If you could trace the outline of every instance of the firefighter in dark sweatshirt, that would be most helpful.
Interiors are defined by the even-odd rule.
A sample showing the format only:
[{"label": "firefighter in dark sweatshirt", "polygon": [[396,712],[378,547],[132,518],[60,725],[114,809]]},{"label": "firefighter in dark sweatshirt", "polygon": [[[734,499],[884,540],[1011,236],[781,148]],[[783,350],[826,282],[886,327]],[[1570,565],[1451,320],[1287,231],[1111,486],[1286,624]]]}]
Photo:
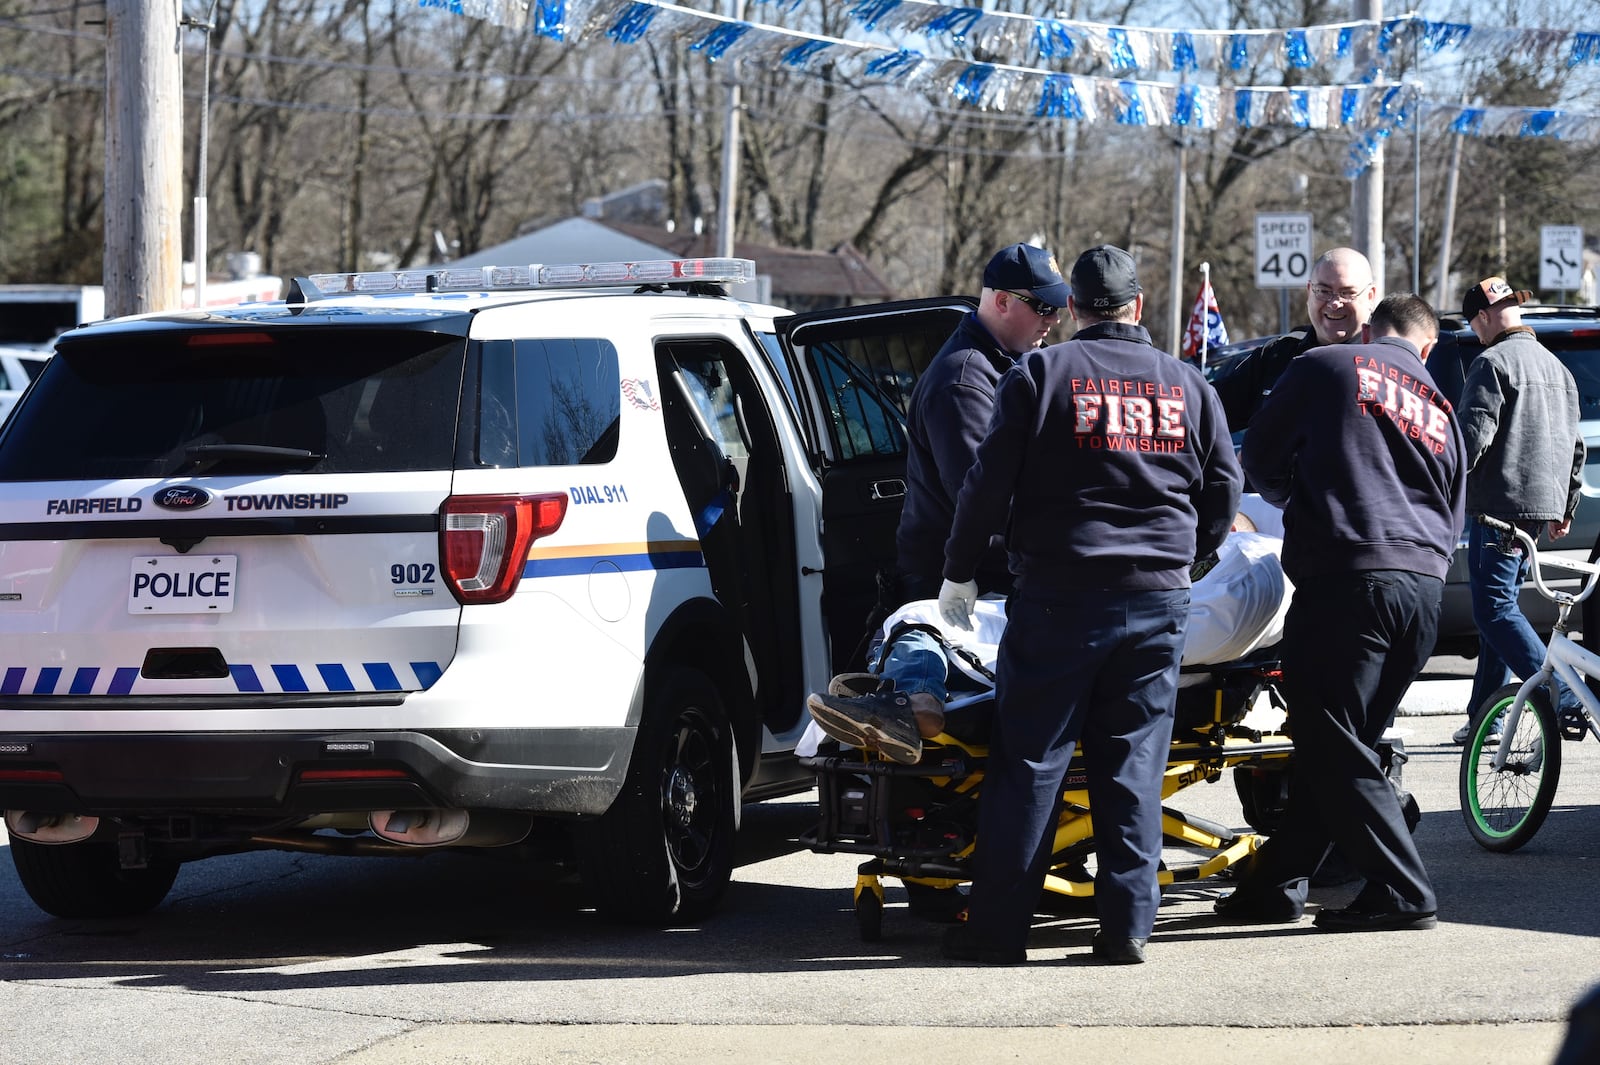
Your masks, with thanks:
[{"label": "firefighter in dark sweatshirt", "polygon": [[1131,257],[1123,250],[1101,245],[1082,254],[1071,272],[1069,309],[1079,329],[1071,341],[1022,355],[999,383],[993,420],[961,489],[946,555],[940,610],[948,624],[967,627],[978,588],[973,579],[991,534],[1003,525],[1016,586],[998,656],[995,722],[983,785],[968,922],[951,929],[943,942],[946,957],[992,963],[1020,963],[1050,857],[1056,810],[1075,744],[1084,740],[1098,864],[1095,893],[1100,922],[1092,954],[1112,963],[1142,962],[1160,898],[1161,782],[1169,757],[1177,681],[1189,612],[1190,565],[1222,544],[1236,512],[1242,480],[1220,404],[1198,370],[1155,349],[1140,322],[1143,300]]},{"label": "firefighter in dark sweatshirt", "polygon": [[1464,522],[1466,462],[1455,415],[1423,365],[1437,338],[1438,318],[1430,306],[1414,294],[1395,294],[1378,303],[1366,328],[1366,343],[1315,349],[1293,360],[1251,423],[1242,454],[1244,469],[1265,498],[1285,510],[1284,571],[1295,585],[1280,653],[1294,754],[1285,822],[1256,854],[1236,891],[1216,902],[1218,914],[1243,923],[1297,922],[1305,905],[1308,879],[1334,845],[1367,881],[1349,907],[1320,910],[1314,924],[1327,932],[1433,928],[1437,901],[1393,787],[1381,768],[1377,743],[1434,646],[1446,570]]}]

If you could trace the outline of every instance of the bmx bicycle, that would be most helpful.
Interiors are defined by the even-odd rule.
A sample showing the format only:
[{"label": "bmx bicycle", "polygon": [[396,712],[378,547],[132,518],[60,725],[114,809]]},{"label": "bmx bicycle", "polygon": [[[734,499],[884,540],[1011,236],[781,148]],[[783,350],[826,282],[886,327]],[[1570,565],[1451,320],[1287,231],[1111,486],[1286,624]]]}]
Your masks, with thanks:
[{"label": "bmx bicycle", "polygon": [[[1540,557],[1535,539],[1522,530],[1489,517],[1480,517],[1482,524],[1514,536],[1528,553],[1532,580],[1539,593],[1556,604],[1559,613],[1540,670],[1524,682],[1506,685],[1489,697],[1474,715],[1462,753],[1459,777],[1461,807],[1469,832],[1484,849],[1511,853],[1531,840],[1542,825],[1552,805],[1561,770],[1562,739],[1581,740],[1587,732],[1600,739],[1600,701],[1583,678],[1600,678],[1600,658],[1565,634],[1570,610],[1590,596],[1600,578],[1600,564],[1551,555]],[[1554,679],[1558,677],[1581,702],[1581,720],[1563,726],[1558,719]],[[1585,578],[1578,592],[1553,589],[1543,580],[1541,566],[1578,573]]]}]

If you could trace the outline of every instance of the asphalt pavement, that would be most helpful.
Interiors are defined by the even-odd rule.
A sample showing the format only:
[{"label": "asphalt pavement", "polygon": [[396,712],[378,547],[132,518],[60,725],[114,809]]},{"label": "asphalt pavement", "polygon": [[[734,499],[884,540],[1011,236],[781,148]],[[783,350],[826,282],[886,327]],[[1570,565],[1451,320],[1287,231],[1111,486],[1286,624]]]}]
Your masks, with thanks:
[{"label": "asphalt pavement", "polygon": [[[220,857],[185,867],[168,902],[136,921],[62,921],[38,913],[0,861],[0,1060],[8,1065],[216,1063],[235,1065],[728,1062],[784,1064],[893,1060],[1020,1061],[1056,1058],[1133,1063],[1310,1061],[1356,1065],[1549,1065],[1573,1003],[1600,980],[1600,914],[1590,877],[1600,866],[1600,743],[1569,743],[1555,810],[1538,836],[1516,854],[1488,854],[1471,841],[1459,812],[1456,748],[1450,742],[1471,677],[1466,666],[1440,662],[1408,694],[1400,727],[1409,755],[1405,780],[1425,811],[1416,836],[1441,898],[1438,929],[1336,936],[1299,924],[1240,928],[1214,920],[1211,903],[1230,886],[1219,879],[1176,885],[1166,893],[1145,966],[1093,965],[1089,952],[1094,916],[1066,905],[1037,919],[1027,967],[986,967],[947,963],[937,949],[943,926],[911,916],[898,883],[891,880],[881,942],[860,940],[850,904],[858,856],[811,854],[795,838],[816,819],[814,795],[747,807],[735,880],[714,918],[662,931],[601,923],[568,884],[548,884],[488,861],[445,855],[420,860],[335,858],[271,853]],[[1189,813],[1243,828],[1238,797],[1227,777],[1185,789],[1171,803]],[[1344,905],[1352,885],[1314,890],[1313,907]]]}]

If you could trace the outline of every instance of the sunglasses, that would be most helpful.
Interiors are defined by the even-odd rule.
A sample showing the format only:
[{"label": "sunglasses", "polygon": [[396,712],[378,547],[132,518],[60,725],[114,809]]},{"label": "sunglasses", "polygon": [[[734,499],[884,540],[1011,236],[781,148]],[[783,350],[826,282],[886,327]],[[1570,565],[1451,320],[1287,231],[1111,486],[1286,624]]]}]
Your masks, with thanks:
[{"label": "sunglasses", "polygon": [[1054,316],[1058,316],[1062,313],[1063,308],[1048,304],[1032,296],[1007,290],[1002,290],[1031,310],[1042,319]]}]

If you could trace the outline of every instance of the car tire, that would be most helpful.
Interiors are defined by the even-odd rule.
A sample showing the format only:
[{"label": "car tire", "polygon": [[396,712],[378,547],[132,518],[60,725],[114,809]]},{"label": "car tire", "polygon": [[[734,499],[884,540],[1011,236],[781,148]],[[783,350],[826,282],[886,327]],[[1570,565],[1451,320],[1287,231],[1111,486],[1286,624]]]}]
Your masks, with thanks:
[{"label": "car tire", "polygon": [[695,670],[676,666],[654,680],[623,788],[606,814],[577,830],[578,856],[587,893],[603,916],[628,923],[657,925],[676,920],[695,920],[711,912],[731,879],[740,790],[735,745],[721,698],[708,677]]},{"label": "car tire", "polygon": [[158,906],[168,894],[179,870],[179,862],[152,857],[145,868],[122,869],[115,842],[93,841],[65,844],[43,844],[12,836],[8,845],[21,883],[34,903],[53,916],[72,919],[124,917],[144,913]]}]

